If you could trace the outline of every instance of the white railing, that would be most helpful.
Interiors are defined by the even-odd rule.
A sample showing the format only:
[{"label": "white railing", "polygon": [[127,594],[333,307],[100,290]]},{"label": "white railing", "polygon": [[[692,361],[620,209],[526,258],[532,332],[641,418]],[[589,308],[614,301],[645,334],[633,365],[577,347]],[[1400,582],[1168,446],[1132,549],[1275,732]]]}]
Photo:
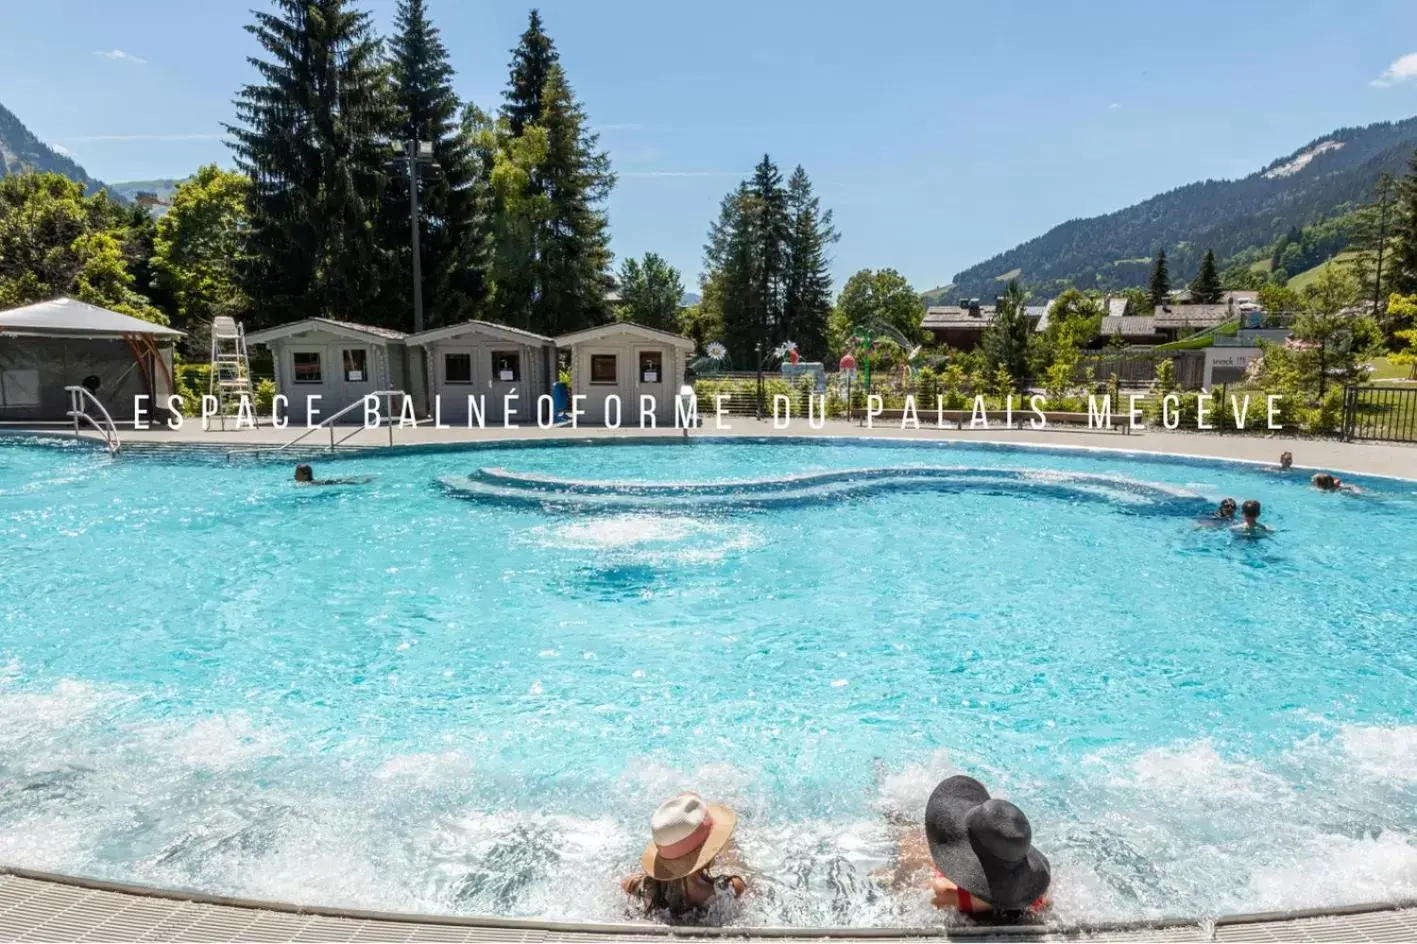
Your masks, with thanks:
[{"label": "white railing", "polygon": [[364,395],[315,426],[306,428],[300,435],[279,447],[276,452],[282,452],[296,445],[318,430],[328,428],[330,433],[330,451],[334,451],[336,446],[345,442],[364,428],[361,423],[336,442],[334,426],[335,421],[365,404],[369,397],[385,397],[385,408],[382,419],[388,423],[389,433],[389,445],[393,446],[394,415],[392,405],[394,396],[407,397],[407,393],[400,390],[385,390]]},{"label": "white railing", "polygon": [[[117,454],[120,447],[117,427],[110,414],[101,402],[88,388],[78,385],[64,387],[70,396],[71,408],[66,414],[73,419],[76,439],[80,434],[80,420],[84,421],[103,436],[106,445],[111,454]],[[96,408],[102,419],[102,424],[86,410],[86,403]]]}]

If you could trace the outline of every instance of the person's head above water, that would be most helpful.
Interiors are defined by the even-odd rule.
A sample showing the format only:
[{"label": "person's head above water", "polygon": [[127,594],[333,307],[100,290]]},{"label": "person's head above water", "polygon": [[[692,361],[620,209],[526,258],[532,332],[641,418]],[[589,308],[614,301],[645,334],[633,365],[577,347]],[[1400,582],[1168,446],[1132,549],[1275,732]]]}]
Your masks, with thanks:
[{"label": "person's head above water", "polygon": [[313,481],[313,471],[311,466],[307,464],[298,464],[295,468],[295,482],[308,483]]},{"label": "person's head above water", "polygon": [[1004,800],[992,798],[982,783],[968,776],[953,776],[940,783],[930,795],[925,812],[925,830],[930,856],[941,875],[960,889],[1002,911],[1023,911],[1045,894],[1052,879],[1048,859],[1031,844],[1031,825],[1021,809]]},{"label": "person's head above water", "polygon": [[1293,454],[1289,451],[1284,451],[1281,455],[1279,461],[1280,469],[1287,470],[1291,468],[1293,464]]},{"label": "person's head above water", "polygon": [[687,878],[707,868],[728,843],[736,825],[736,813],[724,806],[707,804],[697,793],[685,792],[661,804],[651,817],[652,840],[642,855],[641,863],[646,873],[657,881],[673,881]]},{"label": "person's head above water", "polygon": [[1215,515],[1222,518],[1233,518],[1235,514],[1237,505],[1234,499],[1227,497],[1221,501]]},{"label": "person's head above water", "polygon": [[1252,499],[1245,501],[1241,507],[1242,518],[1247,522],[1253,523],[1259,518],[1262,509],[1259,501]]},{"label": "person's head above water", "polygon": [[1337,490],[1341,487],[1342,483],[1341,479],[1331,474],[1325,473],[1316,473],[1311,480],[1314,487],[1324,491],[1333,491]]}]

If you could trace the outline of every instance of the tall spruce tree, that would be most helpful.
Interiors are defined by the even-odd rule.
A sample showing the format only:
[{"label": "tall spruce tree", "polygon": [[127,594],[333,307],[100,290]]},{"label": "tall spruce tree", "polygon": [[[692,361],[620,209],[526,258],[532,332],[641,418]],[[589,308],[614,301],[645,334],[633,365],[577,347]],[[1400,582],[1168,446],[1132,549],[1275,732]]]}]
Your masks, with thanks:
[{"label": "tall spruce tree", "polygon": [[[453,71],[439,32],[428,17],[425,0],[400,0],[395,17],[395,33],[390,42],[390,69],[396,114],[395,138],[401,143],[413,140],[432,143],[432,167],[422,169],[419,196],[421,265],[426,326],[430,328],[472,318],[480,313],[490,290],[488,275],[491,253],[490,189],[472,143],[459,124],[460,103],[452,88]],[[394,264],[382,307],[400,313],[402,330],[413,330],[409,177],[407,173],[393,174],[386,191],[383,227]]]},{"label": "tall spruce tree", "polygon": [[755,227],[758,216],[755,196],[746,180],[722,199],[718,218],[711,225],[705,249],[705,274],[701,277],[702,307],[708,311],[708,319],[722,324],[722,337],[709,339],[723,342],[732,365],[740,369],[755,368],[754,345],[760,341],[754,307],[757,260]]},{"label": "tall spruce tree", "polygon": [[982,338],[982,347],[990,366],[996,370],[1001,368],[1007,371],[1011,379],[1016,382],[1026,377],[1028,372],[1027,362],[1028,344],[1032,332],[1028,321],[1026,303],[1027,296],[1017,279],[1011,279],[1007,284],[1005,293],[998,301],[995,320],[985,331]]},{"label": "tall spruce tree", "polygon": [[1150,302],[1153,307],[1165,304],[1170,291],[1171,285],[1167,265],[1166,254],[1164,248],[1158,250],[1151,272],[1149,284],[1149,290]]},{"label": "tall spruce tree", "polygon": [[784,338],[795,342],[801,354],[809,360],[823,360],[828,354],[828,320],[832,307],[832,299],[828,247],[840,238],[833,225],[831,210],[823,211],[805,171],[799,164],[789,180],[787,191],[787,208],[789,219],[786,272],[782,311],[782,331]]},{"label": "tall spruce tree", "polygon": [[513,136],[521,136],[527,125],[540,120],[542,115],[542,98],[551,69],[559,63],[559,55],[552,40],[544,31],[539,11],[533,8],[530,12],[528,27],[521,36],[518,46],[512,51],[511,74],[508,88],[504,94],[505,101],[501,111]]},{"label": "tall spruce tree", "polygon": [[515,201],[499,198],[497,230],[500,242],[494,276],[498,286],[496,309],[508,322],[553,335],[601,323],[611,316],[605,293],[611,259],[605,201],[614,184],[607,153],[599,150],[598,136],[590,130],[584,110],[576,100],[550,38],[543,32],[539,15],[532,10],[529,26],[513,55],[511,78],[498,130],[498,161],[518,163]]},{"label": "tall spruce tree", "polygon": [[1407,174],[1397,183],[1395,213],[1395,243],[1392,253],[1391,276],[1387,278],[1392,291],[1404,294],[1417,293],[1417,151],[1414,151]]},{"label": "tall spruce tree", "polygon": [[1224,294],[1213,251],[1208,248],[1203,257],[1199,272],[1190,285],[1192,301],[1204,304],[1216,304],[1223,298]]},{"label": "tall spruce tree", "polygon": [[755,330],[755,344],[761,344],[760,355],[765,356],[770,349],[787,339],[783,330],[784,283],[786,274],[790,233],[787,193],[782,184],[782,176],[766,153],[755,169],[750,188],[754,197],[753,206],[756,219],[753,227],[755,258],[752,300],[752,319]]},{"label": "tall spruce tree", "polygon": [[379,322],[390,320],[367,308],[388,275],[388,263],[371,222],[376,216],[387,180],[388,139],[393,117],[378,40],[373,35],[368,14],[354,10],[343,0],[274,0],[274,12],[258,12],[248,27],[268,57],[251,59],[261,81],[243,87],[236,99],[237,124],[228,126],[238,169],[250,177],[249,218],[241,277],[258,324],[276,324],[314,315]]}]

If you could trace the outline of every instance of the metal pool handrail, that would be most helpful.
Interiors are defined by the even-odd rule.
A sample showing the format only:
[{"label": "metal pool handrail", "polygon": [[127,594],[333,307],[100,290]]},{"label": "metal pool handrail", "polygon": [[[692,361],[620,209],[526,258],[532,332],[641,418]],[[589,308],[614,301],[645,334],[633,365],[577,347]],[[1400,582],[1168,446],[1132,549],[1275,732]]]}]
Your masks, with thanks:
[{"label": "metal pool handrail", "polygon": [[308,428],[298,436],[277,448],[275,452],[279,453],[293,447],[318,430],[328,428],[330,433],[330,451],[334,450],[337,445],[346,441],[358,432],[359,427],[342,438],[336,444],[333,423],[356,408],[365,404],[370,397],[378,398],[382,397],[386,398],[386,411],[389,422],[389,445],[393,445],[392,396],[408,397],[407,392],[400,390],[382,390],[362,396],[315,426]]},{"label": "metal pool handrail", "polygon": [[[66,414],[74,420],[74,437],[79,438],[80,419],[85,421],[103,436],[106,446],[111,454],[118,454],[120,447],[117,425],[103,404],[89,389],[81,385],[73,385],[64,387],[70,396],[71,408]],[[85,408],[86,401],[96,407],[104,422],[100,424]]]}]

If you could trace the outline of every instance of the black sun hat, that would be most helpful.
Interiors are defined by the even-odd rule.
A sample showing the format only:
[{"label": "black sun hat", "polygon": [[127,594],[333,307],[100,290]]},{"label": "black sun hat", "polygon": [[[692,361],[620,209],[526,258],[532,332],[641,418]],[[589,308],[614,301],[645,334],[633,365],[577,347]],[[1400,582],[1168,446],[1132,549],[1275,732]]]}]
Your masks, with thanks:
[{"label": "black sun hat", "polygon": [[1024,910],[1047,891],[1052,876],[1047,858],[1031,845],[1031,825],[1021,809],[1004,800],[992,798],[982,783],[968,776],[953,776],[940,783],[931,794],[925,810],[925,830],[931,856],[938,870],[958,887],[1002,911]]}]

